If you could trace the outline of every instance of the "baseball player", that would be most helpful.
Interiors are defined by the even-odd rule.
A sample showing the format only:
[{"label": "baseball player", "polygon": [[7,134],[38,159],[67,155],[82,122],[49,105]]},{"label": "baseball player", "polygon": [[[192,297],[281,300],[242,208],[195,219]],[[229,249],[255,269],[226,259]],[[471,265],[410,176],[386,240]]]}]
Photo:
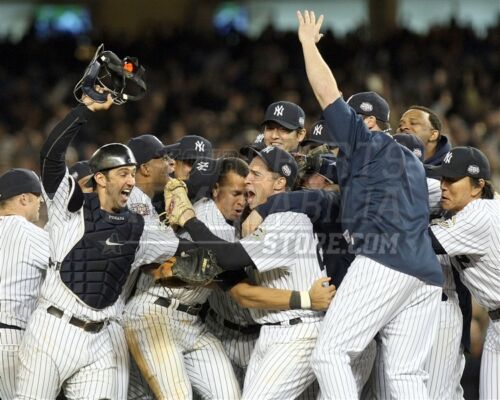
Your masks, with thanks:
[{"label": "baseball player", "polygon": [[494,191],[490,181],[490,167],[488,159],[480,150],[470,147],[456,147],[446,154],[442,165],[434,168],[433,172],[442,177],[441,184],[442,192],[441,207],[454,216],[442,222],[431,226],[431,235],[434,248],[438,254],[447,254],[451,259],[451,263],[459,272],[462,280],[479,304],[487,310],[491,320],[487,331],[481,363],[480,386],[480,399],[499,398],[500,394],[500,357],[500,311],[500,281],[499,277],[500,253],[498,230],[500,223],[500,202],[494,199]]},{"label": "baseball player", "polygon": [[174,144],[166,146],[167,155],[175,161],[174,174],[175,178],[184,180],[188,179],[191,170],[194,163],[198,158],[205,157],[212,157],[213,155],[212,144],[206,139],[197,135],[188,135],[183,137]]},{"label": "baseball player", "polygon": [[[340,148],[337,159],[337,168],[341,193],[341,218],[344,235],[357,253],[327,313],[312,358],[312,364],[320,385],[322,395],[328,399],[357,397],[357,388],[350,364],[378,334],[381,339],[382,355],[387,367],[391,396],[402,398],[410,394],[416,398],[428,398],[425,373],[422,368],[430,350],[437,325],[436,312],[440,299],[443,278],[441,268],[433,251],[427,230],[428,216],[427,192],[424,168],[414,155],[397,144],[390,136],[380,132],[370,132],[366,125],[378,123],[373,114],[365,117],[366,123],[343,100],[332,73],[319,53],[316,44],[321,38],[320,29],[324,16],[316,20],[314,12],[297,12],[299,23],[298,35],[302,46],[308,79],[321,107],[331,135]],[[377,105],[386,102],[374,93],[366,93],[352,100],[362,100],[358,107],[366,113],[372,112]]]},{"label": "baseball player", "polygon": [[[310,363],[310,355],[316,340],[323,313],[312,310],[308,290],[317,279],[325,276],[318,261],[317,244],[310,221],[304,214],[292,213],[273,214],[252,234],[234,243],[223,241],[209,231],[205,225],[197,219],[189,208],[182,208],[178,211],[179,202],[175,202],[170,218],[187,230],[195,241],[215,252],[219,265],[226,270],[236,270],[251,265],[257,270],[253,277],[258,285],[270,288],[293,290],[288,311],[250,309],[254,320],[263,325],[251,357],[244,383],[243,398],[296,398],[315,380]],[[284,192],[294,184],[297,173],[297,165],[293,157],[281,148],[271,146],[259,151],[253,150],[255,155],[250,164],[250,172],[245,181],[249,206],[253,208],[264,202],[274,193]],[[177,211],[182,214],[174,216]]]},{"label": "baseball player", "polygon": [[[459,298],[450,259],[446,256],[439,256],[438,258],[442,267],[444,276],[443,292],[440,305],[438,328],[431,351],[424,367],[429,374],[427,386],[430,399],[456,399],[463,398],[463,392],[460,381],[465,364],[465,360],[461,344],[462,334],[463,316],[460,309]],[[370,398],[383,399],[389,396],[387,380],[385,373],[385,367],[381,358],[381,352],[378,351],[371,377],[362,398]],[[393,135],[394,141],[407,148],[423,162],[424,156],[424,144],[416,135],[409,133]],[[440,187],[440,181],[433,178],[427,178],[429,193],[429,207],[432,214],[441,214],[440,202],[441,192],[439,187],[439,197],[436,201],[436,182]]]},{"label": "baseball player", "polygon": [[184,248],[173,234],[164,231],[144,229],[144,217],[127,210],[125,206],[135,182],[135,160],[129,148],[120,144],[105,145],[96,151],[89,162],[93,173],[91,181],[95,193],[83,194],[65,166],[64,157],[68,145],[94,111],[108,109],[114,100],[108,93],[105,103],[99,103],[86,96],[82,98],[83,103],[71,111],[52,131],[41,151],[41,172],[45,199],[47,203],[49,220],[47,229],[50,237],[50,261],[38,304],[27,326],[20,351],[20,363],[16,392],[18,399],[54,399],[62,386],[67,398],[116,399],[116,362],[107,328],[110,320],[117,318],[118,309],[117,300],[130,271],[148,264],[161,262]]},{"label": "baseball player", "polygon": [[[239,386],[231,365],[219,340],[206,329],[199,316],[203,304],[210,293],[210,288],[168,288],[155,283],[152,277],[142,274],[139,279],[135,293],[126,306],[125,319],[125,328],[130,350],[156,398],[193,398],[192,386],[203,398],[238,398],[240,394]],[[164,187],[168,176],[168,166],[162,156],[172,148],[163,146],[159,140],[150,135],[144,135],[130,140],[128,144],[133,151],[138,161],[137,185],[133,189],[128,203],[130,208],[144,215],[147,223],[159,227],[159,218],[151,203],[154,192]],[[201,202],[196,204],[199,213],[210,219],[213,210],[209,213],[207,204]],[[225,237],[231,234],[230,229],[221,230],[217,233]],[[205,164],[200,162],[199,167],[204,168]],[[241,212],[243,207],[234,211]]]},{"label": "baseball player", "polygon": [[306,135],[306,131],[304,127],[305,119],[305,114],[302,108],[294,103],[286,101],[279,101],[269,105],[266,110],[264,120],[262,124],[264,137],[264,142],[266,146],[277,146],[289,152],[296,151]]},{"label": "baseball player", "polygon": [[424,144],[425,148],[425,159],[423,163],[436,166],[441,164],[445,156],[451,147],[447,137],[441,133],[442,129],[442,124],[437,114],[427,107],[417,105],[413,105],[408,110],[404,112],[400,119],[397,133],[410,133],[414,134],[420,138]]},{"label": "baseball player", "polygon": [[15,380],[18,364],[18,351],[28,320],[34,310],[49,258],[48,235],[45,231],[33,224],[38,221],[42,189],[39,179],[33,171],[19,168],[10,170],[0,177],[0,239],[2,244],[0,248],[0,399],[13,399],[15,394]]}]

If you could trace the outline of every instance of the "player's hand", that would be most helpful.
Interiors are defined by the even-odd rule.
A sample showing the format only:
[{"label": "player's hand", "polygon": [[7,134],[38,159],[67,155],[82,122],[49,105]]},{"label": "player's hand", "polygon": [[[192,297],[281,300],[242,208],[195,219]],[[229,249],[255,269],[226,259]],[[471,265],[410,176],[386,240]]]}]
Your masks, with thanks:
[{"label": "player's hand", "polygon": [[148,270],[148,273],[153,277],[154,281],[159,281],[173,276],[172,271],[172,267],[175,263],[176,261],[176,257],[171,257],[171,258],[167,260],[156,268],[154,269]]},{"label": "player's hand", "polygon": [[311,309],[318,311],[326,311],[328,308],[332,299],[336,293],[336,287],[333,285],[329,285],[331,278],[327,277],[323,277],[316,280],[311,287],[309,291],[311,302]]},{"label": "player's hand", "polygon": [[242,225],[242,236],[245,237],[253,233],[262,222],[263,220],[259,213],[255,210],[253,210],[248,216],[245,220]]},{"label": "player's hand", "polygon": [[318,43],[323,36],[324,35],[320,33],[320,29],[324,19],[324,15],[320,15],[317,21],[314,11],[305,10],[303,15],[300,11],[297,11],[297,16],[299,24],[298,33],[299,39],[302,44],[309,42]]},{"label": "player's hand", "polygon": [[[86,106],[89,110],[94,111],[92,112],[103,110],[108,110],[111,106],[113,104],[113,100],[111,94],[108,93],[106,101],[102,103],[97,102],[88,96],[84,94],[82,96],[82,101]],[[100,86],[97,85],[95,88],[96,91],[100,93],[104,93],[104,89]]]}]

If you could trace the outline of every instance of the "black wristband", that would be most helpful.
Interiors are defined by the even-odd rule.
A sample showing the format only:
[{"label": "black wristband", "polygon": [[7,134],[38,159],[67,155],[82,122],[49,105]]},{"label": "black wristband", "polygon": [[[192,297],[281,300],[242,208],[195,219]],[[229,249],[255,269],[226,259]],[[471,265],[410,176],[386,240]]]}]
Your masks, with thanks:
[{"label": "black wristband", "polygon": [[292,291],[290,298],[289,305],[290,309],[301,309],[301,299],[300,292],[298,291]]}]

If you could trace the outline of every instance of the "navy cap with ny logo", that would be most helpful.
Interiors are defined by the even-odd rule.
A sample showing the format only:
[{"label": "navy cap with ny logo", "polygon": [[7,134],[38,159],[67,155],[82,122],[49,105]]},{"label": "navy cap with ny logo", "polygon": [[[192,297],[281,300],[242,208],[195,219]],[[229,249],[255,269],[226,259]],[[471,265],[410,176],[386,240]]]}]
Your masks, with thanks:
[{"label": "navy cap with ny logo", "polygon": [[264,120],[262,124],[263,125],[267,122],[275,122],[287,129],[294,130],[304,127],[305,119],[305,113],[301,107],[294,103],[286,101],[279,101],[269,105],[266,111]]},{"label": "navy cap with ny logo", "polygon": [[452,149],[445,155],[443,162],[440,166],[432,167],[427,167],[429,177],[430,176],[438,176],[446,178],[462,178],[467,176],[473,178],[489,180],[491,176],[491,171],[489,161],[483,152],[476,148],[468,146],[460,146]]}]

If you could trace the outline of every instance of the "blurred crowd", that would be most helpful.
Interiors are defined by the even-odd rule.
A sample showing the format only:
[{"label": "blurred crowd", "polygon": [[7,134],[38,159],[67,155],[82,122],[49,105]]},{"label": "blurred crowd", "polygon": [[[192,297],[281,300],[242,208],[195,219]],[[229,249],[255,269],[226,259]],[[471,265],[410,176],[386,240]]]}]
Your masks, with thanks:
[{"label": "blurred crowd", "polygon": [[[23,167],[38,170],[38,153],[45,138],[56,121],[60,120],[75,103],[73,89],[93,54],[87,45],[105,43],[105,47],[120,56],[137,56],[146,69],[147,95],[143,100],[115,108],[88,124],[74,143],[69,162],[88,158],[97,147],[108,142],[126,142],[130,137],[146,133],[155,134],[168,145],[186,134],[198,134],[211,140],[217,152],[230,152],[253,141],[258,132],[267,105],[277,100],[288,100],[301,105],[306,112],[306,127],[310,127],[320,116],[320,111],[307,82],[300,48],[295,32],[283,33],[268,27],[259,38],[251,39],[237,33],[195,35],[188,30],[167,35],[152,30],[137,42],[121,38],[89,38],[59,37],[39,41],[32,33],[16,44],[0,43],[0,173],[11,167]],[[359,91],[374,90],[383,95],[391,104],[391,124],[395,132],[401,113],[413,104],[428,106],[444,119],[444,132],[454,145],[472,145],[480,148],[489,156],[498,189],[500,176],[500,70],[500,22],[483,37],[478,37],[472,29],[451,24],[432,29],[424,36],[400,28],[382,41],[374,42],[365,28],[361,28],[340,39],[328,31],[320,44],[321,52],[335,72],[340,87],[346,98]],[[465,398],[473,398],[478,379],[473,375],[479,371],[477,356],[481,354],[482,338],[487,320],[481,312],[476,312],[472,326],[473,348],[464,379]]]}]

